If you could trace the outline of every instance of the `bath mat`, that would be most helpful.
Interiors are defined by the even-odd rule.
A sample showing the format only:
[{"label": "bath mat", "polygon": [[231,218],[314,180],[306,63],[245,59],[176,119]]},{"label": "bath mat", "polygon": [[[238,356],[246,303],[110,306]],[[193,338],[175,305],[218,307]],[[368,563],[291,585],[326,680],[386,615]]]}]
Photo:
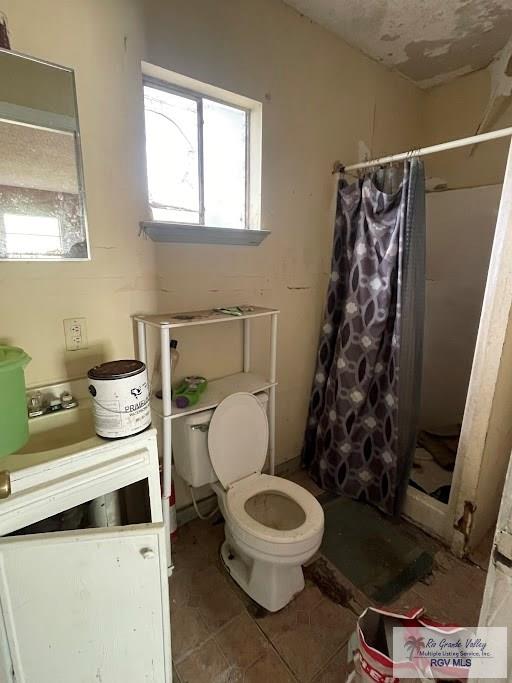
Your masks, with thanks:
[{"label": "bath mat", "polygon": [[387,519],[372,507],[349,499],[323,494],[319,499],[324,509],[325,517],[325,531],[320,552],[333,564],[356,586],[371,599],[380,604],[388,604],[409,587],[432,572],[434,554],[438,545],[405,524]]}]

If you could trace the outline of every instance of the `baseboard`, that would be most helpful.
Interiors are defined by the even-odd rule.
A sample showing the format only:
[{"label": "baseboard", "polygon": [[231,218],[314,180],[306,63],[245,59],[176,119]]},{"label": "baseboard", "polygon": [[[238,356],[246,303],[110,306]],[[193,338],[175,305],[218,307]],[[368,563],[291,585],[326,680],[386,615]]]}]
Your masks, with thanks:
[{"label": "baseboard", "polygon": [[279,463],[276,467],[276,476],[285,476],[290,475],[297,471],[301,469],[301,460],[300,455],[296,457],[282,463]]}]

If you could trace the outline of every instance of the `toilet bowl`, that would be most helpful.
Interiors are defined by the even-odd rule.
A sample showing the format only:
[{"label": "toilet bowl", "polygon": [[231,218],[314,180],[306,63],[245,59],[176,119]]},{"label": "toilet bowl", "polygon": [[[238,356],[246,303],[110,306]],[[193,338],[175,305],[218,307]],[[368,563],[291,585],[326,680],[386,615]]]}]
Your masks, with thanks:
[{"label": "toilet bowl", "polygon": [[[217,496],[220,508],[225,520],[225,539],[221,549],[221,556],[232,577],[253,600],[272,612],[281,609],[304,587],[302,565],[309,560],[320,547],[324,528],[324,516],[322,507],[310,493],[295,483],[278,477],[262,474],[268,447],[268,420],[262,404],[266,399],[246,393],[235,393],[223,400],[215,410],[183,418],[175,428],[183,431],[174,440],[174,457],[176,470],[186,480],[191,471],[203,473],[203,477],[195,477],[195,486],[210,483]],[[209,461],[198,464],[197,459],[206,457]],[[198,431],[204,435],[203,442],[198,437]],[[191,460],[196,461],[191,470]],[[191,448],[186,449],[187,441]]]}]

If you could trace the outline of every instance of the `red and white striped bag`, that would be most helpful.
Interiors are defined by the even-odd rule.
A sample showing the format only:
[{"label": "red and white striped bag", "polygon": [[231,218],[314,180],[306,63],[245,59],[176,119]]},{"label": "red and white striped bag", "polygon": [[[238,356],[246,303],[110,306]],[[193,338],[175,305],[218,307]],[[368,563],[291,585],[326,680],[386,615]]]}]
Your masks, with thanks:
[{"label": "red and white striped bag", "polygon": [[[413,609],[405,613],[401,613],[380,608],[368,607],[359,617],[356,630],[349,646],[349,655],[353,652],[353,666],[346,683],[403,683],[407,681],[430,680],[435,679],[435,670],[430,669],[428,676],[414,662],[406,660],[394,660],[392,648],[393,627],[405,627],[413,633],[415,629],[428,629],[435,633],[449,635],[464,630],[463,627],[453,624],[443,624],[425,616],[423,608]],[[451,672],[450,679],[462,679],[461,670]],[[447,671],[443,669],[443,678],[447,677]]]}]

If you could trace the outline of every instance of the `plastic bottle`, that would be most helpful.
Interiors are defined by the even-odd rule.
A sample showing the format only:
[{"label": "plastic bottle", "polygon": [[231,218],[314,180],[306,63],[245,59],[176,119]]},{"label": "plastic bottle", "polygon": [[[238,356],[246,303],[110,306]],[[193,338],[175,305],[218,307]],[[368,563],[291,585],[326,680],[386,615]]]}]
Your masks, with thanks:
[{"label": "plastic bottle", "polygon": [[177,348],[179,342],[175,339],[170,339],[170,344],[171,370],[174,376],[180,358],[180,354]]},{"label": "plastic bottle", "polygon": [[[158,351],[155,361],[151,384],[155,389],[155,396],[160,399],[162,399],[162,389],[161,366],[161,359],[160,354]],[[181,355],[177,349],[178,341],[175,339],[170,339],[171,374],[175,376],[177,366]]]},{"label": "plastic bottle", "polygon": [[179,408],[184,408],[192,406],[196,404],[207,387],[208,382],[207,382],[206,378],[197,376],[189,376],[184,378],[177,388],[172,392],[175,399],[176,406]]}]

